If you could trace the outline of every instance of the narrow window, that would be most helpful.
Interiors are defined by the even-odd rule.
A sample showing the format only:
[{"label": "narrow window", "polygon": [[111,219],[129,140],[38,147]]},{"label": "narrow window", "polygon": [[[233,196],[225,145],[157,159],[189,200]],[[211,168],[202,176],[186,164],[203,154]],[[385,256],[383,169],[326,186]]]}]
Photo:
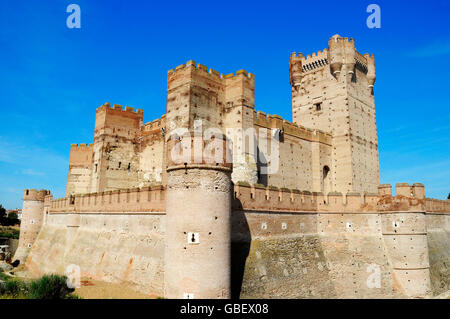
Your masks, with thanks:
[{"label": "narrow window", "polygon": [[315,105],[316,111],[321,111],[322,110],[322,106],[320,105],[323,103],[316,103]]},{"label": "narrow window", "polygon": [[322,179],[323,177],[322,186],[322,192],[327,195],[330,190],[330,169],[326,164],[323,168],[323,174]]},{"label": "narrow window", "polygon": [[131,167],[131,163],[129,163],[128,166],[127,170],[130,171]]},{"label": "narrow window", "polygon": [[98,168],[98,164],[95,164],[95,173],[97,173]]},{"label": "narrow window", "polygon": [[120,170],[121,166],[121,162],[119,162],[119,165],[118,167]]},{"label": "narrow window", "polygon": [[330,170],[328,166],[324,166],[323,169],[323,177],[325,180],[328,176],[328,174]]}]

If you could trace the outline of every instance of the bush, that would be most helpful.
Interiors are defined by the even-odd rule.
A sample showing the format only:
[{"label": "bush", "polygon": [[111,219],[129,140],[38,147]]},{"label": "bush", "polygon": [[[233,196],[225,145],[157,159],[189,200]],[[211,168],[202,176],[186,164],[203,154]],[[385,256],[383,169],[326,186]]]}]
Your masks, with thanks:
[{"label": "bush", "polygon": [[38,280],[33,281],[30,286],[29,296],[28,297],[32,299],[65,299],[69,298],[74,289],[67,287],[67,276],[49,275],[45,275]]},{"label": "bush", "polygon": [[51,275],[45,275],[41,278],[31,282],[26,282],[13,278],[5,276],[0,276],[0,279],[6,282],[0,285],[0,299],[7,298],[18,299],[16,298],[39,299],[78,299],[80,298],[72,293],[75,289],[67,287],[67,276]]}]

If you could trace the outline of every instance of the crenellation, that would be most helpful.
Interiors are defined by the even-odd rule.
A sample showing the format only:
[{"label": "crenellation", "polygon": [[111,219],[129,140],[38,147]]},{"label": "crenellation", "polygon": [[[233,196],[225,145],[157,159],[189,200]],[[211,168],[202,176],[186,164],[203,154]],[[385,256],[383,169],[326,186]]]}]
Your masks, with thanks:
[{"label": "crenellation", "polygon": [[239,70],[234,73],[230,73],[225,75],[211,68],[209,68],[205,65],[196,62],[191,60],[183,64],[178,66],[174,69],[168,70],[168,77],[172,77],[177,74],[181,74],[187,70],[198,71],[208,75],[213,76],[217,79],[223,81],[227,79],[231,79],[238,78],[242,75],[246,78],[254,80],[254,74],[250,73],[243,69]]},{"label": "crenellation", "polygon": [[322,50],[324,51],[320,51],[312,53],[312,55],[307,55],[305,59],[303,56],[299,56],[302,62],[302,73],[306,73],[314,71],[315,72],[319,69],[324,67],[329,64],[328,63],[328,53],[327,49]]},{"label": "crenellation", "polygon": [[71,213],[96,212],[105,212],[109,213],[124,212],[165,212],[165,207],[164,194],[165,188],[161,185],[110,191],[106,191],[101,193],[79,194],[75,195],[73,202],[68,198],[57,199],[51,200],[49,214],[58,214],[70,211]]}]

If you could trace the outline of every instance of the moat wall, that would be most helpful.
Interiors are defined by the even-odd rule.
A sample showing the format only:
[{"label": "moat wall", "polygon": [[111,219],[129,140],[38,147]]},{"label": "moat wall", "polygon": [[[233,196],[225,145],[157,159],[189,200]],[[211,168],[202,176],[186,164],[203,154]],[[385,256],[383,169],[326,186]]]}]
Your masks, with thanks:
[{"label": "moat wall", "polygon": [[[382,231],[382,213],[341,213],[234,211],[232,215],[232,297],[249,298],[402,298],[409,297],[394,272],[393,261]],[[32,274],[39,275],[46,273],[63,273],[68,265],[73,264],[80,266],[82,276],[123,284],[147,294],[157,296],[164,296],[164,256],[166,217],[164,212],[124,213],[83,212],[78,214],[64,213],[49,213],[45,224],[40,232],[26,263]],[[449,216],[441,214],[426,214],[429,255],[429,266],[432,294],[437,295],[449,289]],[[380,274],[380,287],[369,283],[377,268]]]},{"label": "moat wall", "polygon": [[[251,231],[251,242],[246,263],[241,290],[241,298],[385,298],[406,297],[392,274],[392,268],[381,231],[381,216],[377,214],[275,214],[263,212],[246,213],[246,219]],[[375,272],[380,272],[379,288],[367,283]],[[241,245],[245,247],[247,241],[241,238]]]},{"label": "moat wall", "polygon": [[46,273],[64,273],[67,266],[71,264],[80,266],[81,276],[126,285],[147,294],[157,296],[163,296],[164,275],[165,213],[122,213],[118,212],[113,214],[92,213],[74,214],[50,214],[35,243],[26,263],[32,275],[37,276]]},{"label": "moat wall", "polygon": [[[422,184],[397,184],[397,195],[393,196],[389,185],[379,186],[379,194],[321,194],[269,187],[252,187],[239,184],[234,186],[231,199],[222,199],[231,213],[229,236],[223,235],[218,242],[231,248],[231,297],[252,298],[399,298],[406,297],[421,298],[449,291],[449,223],[450,202],[425,198]],[[82,276],[110,282],[119,283],[153,296],[168,296],[165,287],[166,256],[168,231],[167,190],[160,186],[82,195],[53,200],[51,195],[45,195],[41,214],[31,210],[28,217],[39,215],[42,227],[35,229],[35,242],[21,254],[31,274],[37,276],[46,273],[64,273],[69,265],[78,265]],[[198,218],[183,218],[187,230],[203,232],[195,248],[214,248],[214,224],[204,225],[204,229],[198,229]],[[25,227],[20,242],[27,243],[29,233]],[[204,200],[209,198],[208,192],[199,191],[198,195]],[[184,212],[183,204],[174,211]],[[185,261],[176,268],[182,272]],[[186,243],[185,233],[179,241]],[[23,222],[23,226],[39,224]],[[180,277],[186,282],[188,276]],[[29,197],[24,197],[26,206]],[[209,187],[217,191],[220,187]]]}]

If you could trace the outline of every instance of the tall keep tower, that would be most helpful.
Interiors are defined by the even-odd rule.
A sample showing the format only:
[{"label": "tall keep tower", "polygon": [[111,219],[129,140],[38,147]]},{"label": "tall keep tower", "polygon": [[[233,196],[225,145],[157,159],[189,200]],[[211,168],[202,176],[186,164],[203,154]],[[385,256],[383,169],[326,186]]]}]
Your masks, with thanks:
[{"label": "tall keep tower", "polygon": [[355,48],[354,40],[335,35],[328,41],[328,49],[304,57],[300,54],[292,53],[290,60],[290,78],[292,94],[293,121],[298,124],[310,128],[330,132],[333,136],[332,168],[324,167],[321,173],[323,179],[331,177],[330,190],[346,193],[354,191],[376,193],[379,182],[379,171],[378,148],[373,86],[376,78],[374,60],[374,56],[368,54],[360,55]]}]

